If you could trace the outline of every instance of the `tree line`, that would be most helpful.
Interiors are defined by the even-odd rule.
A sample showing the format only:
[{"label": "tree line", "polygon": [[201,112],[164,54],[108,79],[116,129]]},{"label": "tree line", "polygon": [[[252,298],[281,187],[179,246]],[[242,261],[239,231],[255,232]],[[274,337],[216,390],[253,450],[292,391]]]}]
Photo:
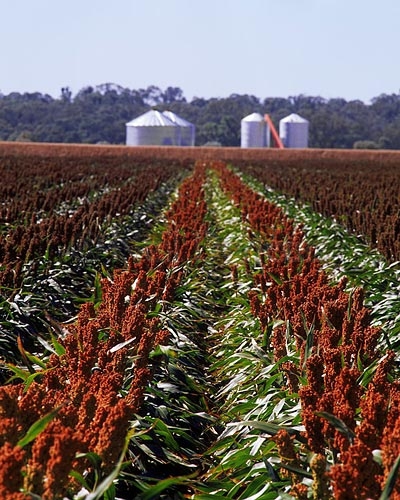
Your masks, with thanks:
[{"label": "tree line", "polygon": [[133,90],[111,83],[94,86],[87,86],[74,95],[68,87],[61,88],[60,97],[54,98],[41,92],[0,94],[0,140],[9,141],[57,142],[66,143],[97,143],[124,144],[126,132],[125,123],[151,109],[170,110],[196,125],[196,145],[240,146],[240,123],[242,118],[253,112],[270,115],[277,128],[281,119],[291,113],[296,113],[310,121],[309,146],[317,148],[349,148],[400,149],[400,94],[384,94],[372,99],[370,105],[358,100],[348,101],[342,98],[327,99],[320,97],[301,95],[286,98],[268,97],[263,100],[253,95],[232,94],[224,98],[206,98],[195,97],[189,102],[179,87],[168,87],[164,90],[153,85],[143,89]]}]

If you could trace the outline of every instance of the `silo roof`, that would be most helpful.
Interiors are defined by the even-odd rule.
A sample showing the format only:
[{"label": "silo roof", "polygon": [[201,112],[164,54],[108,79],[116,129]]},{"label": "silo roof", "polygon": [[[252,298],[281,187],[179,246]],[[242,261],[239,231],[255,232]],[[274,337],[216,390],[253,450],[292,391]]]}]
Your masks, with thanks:
[{"label": "silo roof", "polygon": [[297,114],[296,113],[292,113],[281,120],[282,122],[301,123],[308,123],[308,121]]},{"label": "silo roof", "polygon": [[149,126],[176,126],[176,124],[161,112],[154,110],[149,111],[125,124],[128,126],[144,127]]},{"label": "silo roof", "polygon": [[193,124],[181,117],[171,111],[164,111],[163,114],[165,116],[178,126],[185,127],[193,127]]},{"label": "silo roof", "polygon": [[264,121],[264,117],[259,113],[257,113],[255,112],[243,118],[242,121],[251,122],[255,122]]}]

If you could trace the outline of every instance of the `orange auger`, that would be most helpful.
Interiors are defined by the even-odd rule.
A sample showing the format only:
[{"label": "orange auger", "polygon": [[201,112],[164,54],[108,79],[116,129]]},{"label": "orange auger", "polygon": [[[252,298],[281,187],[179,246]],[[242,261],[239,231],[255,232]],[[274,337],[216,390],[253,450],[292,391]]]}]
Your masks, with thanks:
[{"label": "orange auger", "polygon": [[284,146],[282,141],[269,115],[270,114],[265,114],[264,117],[265,122],[267,123],[270,129],[272,137],[275,143],[275,146],[280,149],[284,149]]}]

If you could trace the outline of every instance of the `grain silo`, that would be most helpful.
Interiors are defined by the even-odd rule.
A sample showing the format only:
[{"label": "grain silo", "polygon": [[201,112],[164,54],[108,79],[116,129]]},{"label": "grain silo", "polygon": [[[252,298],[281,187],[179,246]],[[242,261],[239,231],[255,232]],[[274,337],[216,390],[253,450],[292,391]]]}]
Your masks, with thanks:
[{"label": "grain silo", "polygon": [[178,145],[183,146],[195,146],[195,128],[194,124],[193,124],[172,112],[173,111],[164,111],[163,114],[175,124],[179,127]]},{"label": "grain silo", "polygon": [[279,125],[279,134],[284,146],[287,148],[307,148],[308,146],[309,122],[305,119],[294,113],[293,113],[280,120]]},{"label": "grain silo", "polygon": [[126,124],[126,144],[130,146],[152,145],[156,145],[160,146],[164,145],[169,146],[173,146],[178,145],[179,139],[179,127],[161,112],[155,110],[151,110],[134,119]]},{"label": "grain silo", "polygon": [[253,113],[241,119],[241,147],[243,148],[262,147],[269,146],[269,136],[270,138],[269,127],[262,115],[258,113]]}]

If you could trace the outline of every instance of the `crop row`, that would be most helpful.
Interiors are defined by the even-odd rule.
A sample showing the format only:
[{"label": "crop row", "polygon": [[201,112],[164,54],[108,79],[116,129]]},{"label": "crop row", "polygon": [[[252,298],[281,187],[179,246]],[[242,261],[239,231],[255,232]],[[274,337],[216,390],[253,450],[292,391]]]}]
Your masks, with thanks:
[{"label": "crop row", "polygon": [[138,262],[129,261],[127,270],[115,273],[112,281],[104,280],[102,285],[103,297],[97,312],[91,303],[83,305],[76,322],[56,344],[56,352],[40,370],[31,375],[15,369],[16,374],[26,380],[21,384],[1,387],[2,458],[0,489],[2,498],[28,498],[31,491],[45,499],[61,498],[72,488],[70,470],[74,470],[73,478],[84,484],[83,473],[91,469],[89,452],[94,452],[101,462],[101,472],[106,475],[115,467],[124,448],[130,421],[141,405],[144,390],[151,376],[148,364],[149,353],[158,345],[165,342],[169,332],[158,328],[158,318],[148,316],[158,303],[169,300],[181,278],[183,265],[191,259],[208,226],[204,223],[205,207],[201,192],[201,172],[197,172],[194,178],[182,184],[179,197],[172,205],[167,215],[169,224],[159,245],[149,245]]},{"label": "crop row", "polygon": [[[154,227],[177,184],[184,178],[185,174],[172,178],[166,182],[155,192],[149,194],[144,203],[134,206],[128,214],[112,219],[102,232],[96,244],[81,250],[73,247],[62,256],[52,261],[45,255],[36,258],[23,266],[23,280],[20,288],[7,298],[2,290],[0,294],[0,356],[2,360],[14,363],[23,362],[17,341],[19,337],[24,347],[31,352],[40,353],[46,346],[46,340],[54,327],[58,331],[57,323],[72,322],[82,303],[88,301],[96,305],[101,299],[100,278],[111,276],[114,269],[125,267],[128,257],[133,254],[137,255],[150,231]],[[0,367],[0,381],[6,380],[10,375],[6,369]]]},{"label": "crop row", "polygon": [[[25,155],[18,157],[4,155],[0,159],[0,173],[2,180],[0,188],[0,233],[6,234],[8,230],[20,224],[28,225],[32,218],[36,222],[53,213],[58,214],[109,191],[122,189],[128,182],[138,184],[137,188],[141,189],[140,182],[145,181],[142,191],[141,196],[146,196],[146,174],[150,177],[155,177],[154,181],[159,182],[176,174],[178,168],[182,170],[191,168],[189,162],[170,161],[158,162],[146,159],[140,160],[129,158],[108,157],[104,158],[99,157],[95,158],[87,155],[43,158],[35,156]],[[126,203],[121,199],[121,210]]]},{"label": "crop row", "polygon": [[54,210],[64,201],[68,201],[80,197],[88,197],[91,193],[107,186],[117,186],[132,176],[132,167],[118,162],[105,161],[100,163],[84,158],[79,159],[64,158],[40,159],[28,156],[23,156],[19,158],[5,157],[1,158],[0,171],[3,181],[0,188],[1,204],[0,219],[2,224],[12,224],[21,219],[29,221],[32,215],[36,215],[38,212],[42,215]]},{"label": "crop row", "polygon": [[[123,265],[136,242],[142,239],[165,202],[167,194],[191,169],[191,165],[175,161],[160,163],[139,162],[126,157],[109,157],[102,159],[87,155],[57,156],[4,155],[0,163],[0,171],[4,181],[0,187],[3,191],[0,237],[0,295],[2,312],[0,320],[0,353],[5,360],[14,361],[21,357],[16,342],[18,335],[29,349],[38,349],[37,337],[48,328],[52,318],[64,321],[75,315],[80,301],[87,297],[94,282],[100,274],[110,273],[115,265]],[[0,370],[2,380],[4,370]],[[139,209],[143,204],[145,211]]]},{"label": "crop row", "polygon": [[[398,415],[400,395],[398,384],[393,379],[395,366],[393,353],[378,352],[376,347],[380,330],[370,325],[369,311],[364,307],[362,290],[357,289],[350,295],[344,292],[345,281],[331,287],[312,248],[305,243],[301,229],[293,227],[293,222],[258,195],[221,167],[223,182],[241,208],[243,216],[257,232],[263,234],[269,242],[269,247],[263,259],[262,273],[255,277],[265,297],[262,301],[256,293],[250,294],[253,313],[259,318],[262,329],[269,338],[275,361],[289,358],[288,340],[294,341],[299,357],[298,364],[286,360],[281,366],[290,391],[300,395],[302,420],[308,447],[314,453],[323,473],[319,479],[319,498],[329,498],[329,484],[331,480],[335,498],[377,498],[400,451],[398,440],[394,436],[400,424]],[[300,459],[289,436],[282,435],[282,445],[293,461]],[[306,496],[307,488],[301,484],[297,490],[299,497]],[[372,452],[379,449],[383,463],[378,464]],[[326,472],[328,457],[334,457],[330,472]]]},{"label": "crop row", "polygon": [[[5,230],[0,233],[0,286],[11,293],[20,286],[22,278],[22,267],[29,261],[45,254],[51,259],[64,253],[72,247],[84,248],[93,245],[104,230],[104,225],[116,216],[122,216],[129,212],[133,206],[143,201],[149,193],[155,190],[169,178],[177,175],[182,166],[175,163],[169,165],[151,164],[153,165],[119,164],[115,160],[93,165],[92,159],[81,159],[79,164],[70,165],[71,160],[65,159],[58,162],[41,160],[31,163],[31,159],[23,157],[20,166],[3,161],[1,173],[7,178],[7,172],[11,175],[10,183],[4,182],[4,190],[13,190],[8,198],[3,198],[3,205]],[[40,180],[38,184],[39,191],[34,190],[36,177]],[[63,210],[59,210],[62,202],[70,204]],[[23,179],[18,182],[12,177],[18,174]],[[94,196],[100,187],[103,191]],[[34,168],[33,172],[29,173],[31,164]]]},{"label": "crop row", "polygon": [[[345,293],[345,279],[333,287],[299,226],[220,162],[198,163],[192,176],[181,183],[178,196],[165,213],[165,230],[144,247],[138,259],[130,258],[125,270],[115,271],[112,279],[104,278],[101,283],[101,300],[83,305],[75,323],[59,326],[50,357],[33,356],[19,345],[29,370],[9,364],[15,380],[0,389],[1,462],[0,489],[3,498],[29,498],[29,493],[50,499],[81,494],[93,500],[106,493],[112,499],[113,483],[124,476],[127,496],[135,494],[129,478],[135,477],[135,486],[142,488],[144,498],[153,498],[137,475],[138,463],[155,465],[190,453],[177,447],[177,435],[187,442],[196,441],[182,430],[169,428],[161,419],[169,413],[163,402],[159,404],[157,420],[144,431],[141,444],[139,425],[150,404],[149,388],[157,389],[158,402],[179,383],[152,383],[159,370],[190,386],[175,396],[185,410],[190,392],[201,399],[203,410],[189,420],[195,424],[208,406],[213,427],[207,439],[225,429],[205,453],[199,451],[189,469],[197,473],[164,481],[196,499],[205,498],[206,492],[216,498],[277,498],[289,494],[295,498],[376,498],[388,484],[399,494],[389,477],[399,452],[399,394],[394,353],[384,353],[377,348],[380,329],[371,325],[369,311],[364,307],[361,289]],[[169,350],[171,332],[186,323],[184,316],[187,309],[193,309],[192,334],[207,353],[213,366],[203,360],[217,394],[209,386],[199,387],[201,376],[189,381],[188,373],[194,368],[188,361],[186,373],[178,370],[172,358],[179,358],[189,341],[182,335],[177,350]],[[203,276],[204,302],[193,283],[186,293],[189,272]],[[158,456],[159,444],[149,441],[156,431],[174,451]],[[227,228],[215,224],[218,218],[236,211],[240,218],[225,222]],[[211,208],[224,196],[232,197],[232,208]],[[163,492],[166,483],[159,479],[154,491]],[[250,359],[257,360],[260,370],[249,369]],[[147,451],[149,459],[140,458]]]},{"label": "crop row", "polygon": [[[162,164],[178,162],[181,166],[193,163],[195,158],[223,158],[255,176],[265,184],[277,190],[293,196],[298,200],[312,204],[314,210],[336,219],[377,248],[389,261],[400,260],[399,241],[400,228],[398,214],[398,154],[394,153],[318,151],[318,150],[277,152],[273,150],[242,151],[228,148],[222,150],[206,148],[200,152],[191,148],[180,150],[168,148],[145,148],[138,150],[119,148],[72,146],[15,145],[3,142],[0,146],[2,157],[9,167],[3,173],[5,181],[0,188],[2,200],[15,193],[15,187],[21,182],[28,185],[25,194],[35,185],[40,185],[40,176],[54,165],[54,180],[57,185],[59,177],[71,178],[77,181],[80,175],[80,166],[91,169],[93,176],[97,170],[106,179],[121,171],[120,166],[135,162],[146,166],[158,161]],[[29,173],[29,162],[37,166]],[[16,175],[23,169],[24,176]],[[41,199],[38,204],[49,202]]]},{"label": "crop row", "polygon": [[351,231],[358,235],[378,250],[390,261],[400,260],[400,251],[399,184],[399,166],[395,163],[386,163],[370,160],[347,161],[345,157],[341,159],[325,160],[322,164],[319,160],[295,161],[259,161],[252,164],[242,162],[241,169],[245,172],[249,173],[265,184],[300,201],[309,203],[314,210],[337,220]]}]

